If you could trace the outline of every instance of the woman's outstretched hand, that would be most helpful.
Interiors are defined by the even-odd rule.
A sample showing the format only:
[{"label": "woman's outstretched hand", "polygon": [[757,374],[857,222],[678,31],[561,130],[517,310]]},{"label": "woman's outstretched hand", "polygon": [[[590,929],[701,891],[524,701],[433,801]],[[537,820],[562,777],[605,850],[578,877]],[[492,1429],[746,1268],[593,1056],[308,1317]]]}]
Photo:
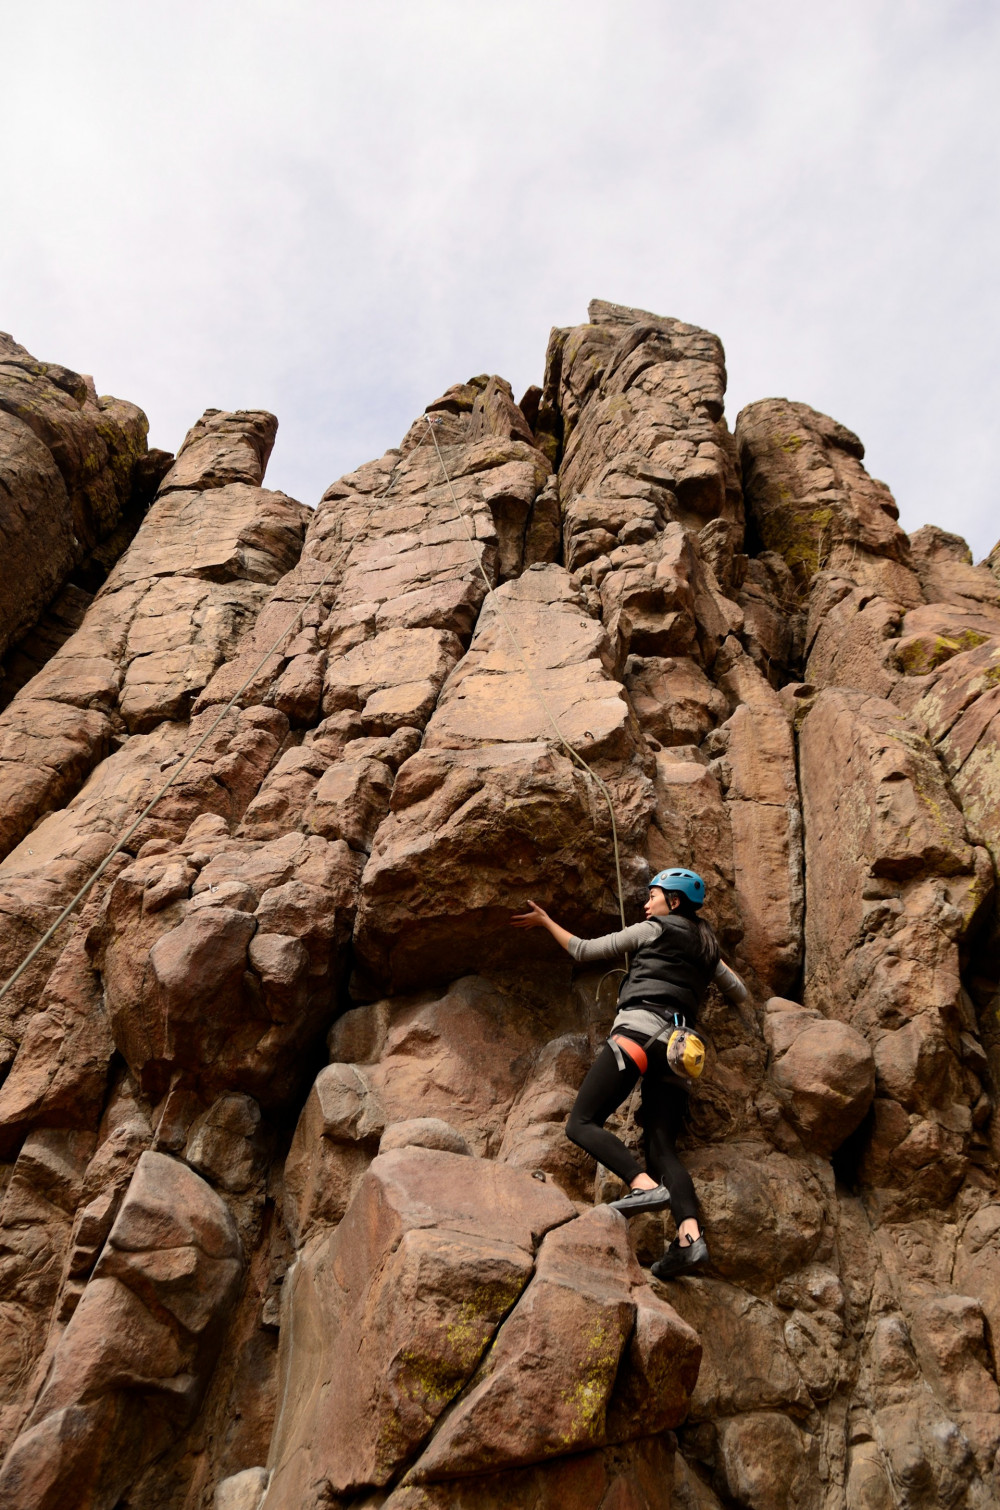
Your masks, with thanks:
[{"label": "woman's outstretched hand", "polygon": [[550,917],[545,910],[532,901],[528,901],[528,913],[513,916],[510,921],[512,926],[526,929],[545,928],[561,946],[568,950],[573,936]]},{"label": "woman's outstretched hand", "polygon": [[533,901],[529,901],[527,905],[530,910],[524,914],[513,916],[510,920],[512,926],[527,929],[539,927],[547,928],[551,926],[552,921],[547,913]]}]

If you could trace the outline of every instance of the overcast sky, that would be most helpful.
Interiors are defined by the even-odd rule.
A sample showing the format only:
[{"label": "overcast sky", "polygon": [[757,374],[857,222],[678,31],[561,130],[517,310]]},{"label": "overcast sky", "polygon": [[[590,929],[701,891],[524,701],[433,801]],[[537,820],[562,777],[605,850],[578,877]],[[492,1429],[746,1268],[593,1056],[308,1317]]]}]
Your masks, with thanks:
[{"label": "overcast sky", "polygon": [[541,377],[549,326],[581,322],[594,295],[674,315],[717,331],[728,352],[730,420],[751,399],[782,394],[827,411],[862,435],[871,469],[891,484],[908,530],[930,520],[967,535],[978,560],[1000,536],[995,440],[1000,383],[997,277],[1000,173],[1000,9],[995,0],[722,0],[709,7],[664,0],[503,0],[487,7],[464,0],[142,0],[0,0],[3,150],[0,154],[0,322],[36,355],[94,374],[99,389],[139,402],[151,419],[151,443],[174,450],[202,408],[269,407],[281,423],[267,482],[313,504],[331,479],[397,442],[412,417],[448,384],[484,370],[507,375],[518,394]]}]

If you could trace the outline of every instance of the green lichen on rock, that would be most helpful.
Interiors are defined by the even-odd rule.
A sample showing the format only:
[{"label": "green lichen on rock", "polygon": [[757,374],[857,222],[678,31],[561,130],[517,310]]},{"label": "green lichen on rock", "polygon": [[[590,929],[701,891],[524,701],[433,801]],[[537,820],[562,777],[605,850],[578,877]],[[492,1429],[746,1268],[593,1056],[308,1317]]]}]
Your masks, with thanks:
[{"label": "green lichen on rock", "polygon": [[784,504],[758,517],[758,527],[766,549],[773,551],[784,559],[803,591],[823,565],[823,542],[831,540],[835,512],[829,507],[793,503]]},{"label": "green lichen on rock", "polygon": [[[518,1280],[510,1276],[479,1284],[451,1313],[451,1319],[441,1332],[428,1334],[424,1346],[407,1346],[399,1354],[391,1370],[392,1384],[399,1398],[408,1402],[425,1422],[417,1440],[422,1440],[477,1368],[498,1326],[519,1298],[528,1277],[527,1272]],[[415,1446],[412,1419],[403,1419],[398,1411],[387,1413],[379,1436],[377,1454],[383,1483]]]},{"label": "green lichen on rock", "polygon": [[562,1398],[569,1410],[569,1420],[561,1437],[564,1447],[578,1449],[589,1440],[597,1444],[603,1434],[607,1404],[618,1368],[622,1338],[615,1319],[600,1318],[593,1321],[586,1336],[577,1379],[571,1387],[563,1392]]},{"label": "green lichen on rock", "polygon": [[919,676],[927,674],[965,648],[954,638],[942,635],[919,635],[904,638],[894,649],[892,658],[897,669],[907,676]]}]

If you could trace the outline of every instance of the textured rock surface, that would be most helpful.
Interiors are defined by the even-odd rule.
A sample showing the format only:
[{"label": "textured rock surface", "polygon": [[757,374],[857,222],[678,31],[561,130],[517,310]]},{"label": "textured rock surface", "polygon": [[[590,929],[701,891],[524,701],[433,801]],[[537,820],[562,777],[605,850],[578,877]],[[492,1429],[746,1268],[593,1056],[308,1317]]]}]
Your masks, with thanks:
[{"label": "textured rock surface", "polygon": [[187,1166],[159,1153],[143,1152],[85,1293],[53,1348],[41,1391],[0,1471],[4,1505],[36,1510],[76,1503],[112,1506],[143,1465],[158,1455],[195,1412],[215,1359],[241,1274],[242,1252],[235,1221],[224,1201]]},{"label": "textured rock surface", "polygon": [[103,543],[128,543],[128,519],[122,539],[113,540],[124,516],[142,509],[149,501],[150,462],[156,475],[156,458],[146,456],[147,417],[136,406],[115,398],[98,397],[93,381],[62,366],[38,361],[8,335],[0,332],[0,538],[5,566],[0,584],[0,657],[31,630],[75,569],[82,569],[84,587],[94,554]]},{"label": "textured rock surface", "polygon": [[[859,438],[803,403],[766,398],[725,426],[725,362],[718,338],[679,321],[596,301],[586,324],[552,333],[543,383],[518,404],[504,379],[484,374],[446,390],[391,452],[331,485],[314,512],[261,486],[276,427],[269,414],[206,411],[174,459],[146,456],[142,415],[7,343],[0,362],[0,418],[16,528],[52,539],[0,616],[10,650],[0,691],[0,972],[6,978],[153,797],[158,800],[83,904],[0,1003],[0,1491],[4,1504],[117,1510],[858,1510],[985,1510],[1000,1498],[1000,1190],[997,864],[1000,859],[1000,555],[976,567],[963,541],[932,525],[906,537],[887,487],[867,476]],[[533,897],[581,933],[617,926],[614,850],[606,790],[614,812],[626,910],[635,919],[650,867],[690,863],[709,880],[708,913],[753,995],[755,1028],[710,991],[703,1010],[710,1070],[692,1093],[681,1145],[700,1199],[714,1270],[659,1286],[646,1269],[674,1233],[666,1215],[625,1222],[603,1205],[621,1186],[564,1138],[569,1107],[613,1016],[614,975],[574,970],[546,936],[515,934],[506,920]],[[635,1146],[642,1133],[626,1106],[612,1124]]]},{"label": "textured rock surface", "polygon": [[[41,816],[65,806],[93,768],[125,734],[149,732],[165,721],[186,719],[195,696],[234,648],[242,627],[255,617],[274,582],[300,551],[307,510],[283,496],[258,487],[262,466],[251,446],[244,480],[216,485],[209,442],[216,444],[229,464],[222,475],[232,475],[232,434],[212,431],[193,448],[203,476],[192,479],[193,464],[184,468],[186,488],[170,484],[180,465],[171,470],[128,550],[111,571],[78,628],[0,716],[0,852],[7,854]],[[277,423],[268,415],[224,416],[255,438],[262,428],[273,436]],[[205,509],[206,489],[211,489],[212,509]]]}]

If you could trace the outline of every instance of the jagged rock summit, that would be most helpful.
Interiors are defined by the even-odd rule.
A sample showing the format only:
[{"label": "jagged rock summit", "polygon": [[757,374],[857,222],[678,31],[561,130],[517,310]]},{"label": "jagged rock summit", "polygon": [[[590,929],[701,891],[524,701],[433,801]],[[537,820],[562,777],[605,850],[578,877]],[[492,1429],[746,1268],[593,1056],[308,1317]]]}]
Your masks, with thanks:
[{"label": "jagged rock summit", "polygon": [[[331,485],[314,510],[262,486],[277,422],[265,412],[205,413],[174,458],[146,450],[143,413],[0,336],[0,654],[0,975],[7,981],[75,893],[111,857],[99,881],[0,1001],[0,1502],[17,1510],[983,1510],[1000,1502],[1000,1195],[997,1184],[1000,549],[976,567],[962,539],[930,525],[907,537],[855,434],[801,402],[767,398],[724,420],[725,360],[717,337],[676,320],[595,300],[585,325],[552,332],[542,383],[518,402],[502,377],[476,376],[431,402],[396,448]],[[621,1187],[564,1138],[566,1114],[613,1014],[613,983],[507,922],[532,897],[582,935],[617,926],[615,838],[630,921],[653,869],[689,864],[707,878],[711,922],[753,994],[755,1029],[712,992],[703,1011],[711,1064],[691,1099],[683,1142],[715,1265],[709,1274],[658,1284],[648,1271],[673,1233],[669,1217],[622,1218],[605,1205]],[[624,1108],[618,1132],[634,1144],[640,1131]]]}]

